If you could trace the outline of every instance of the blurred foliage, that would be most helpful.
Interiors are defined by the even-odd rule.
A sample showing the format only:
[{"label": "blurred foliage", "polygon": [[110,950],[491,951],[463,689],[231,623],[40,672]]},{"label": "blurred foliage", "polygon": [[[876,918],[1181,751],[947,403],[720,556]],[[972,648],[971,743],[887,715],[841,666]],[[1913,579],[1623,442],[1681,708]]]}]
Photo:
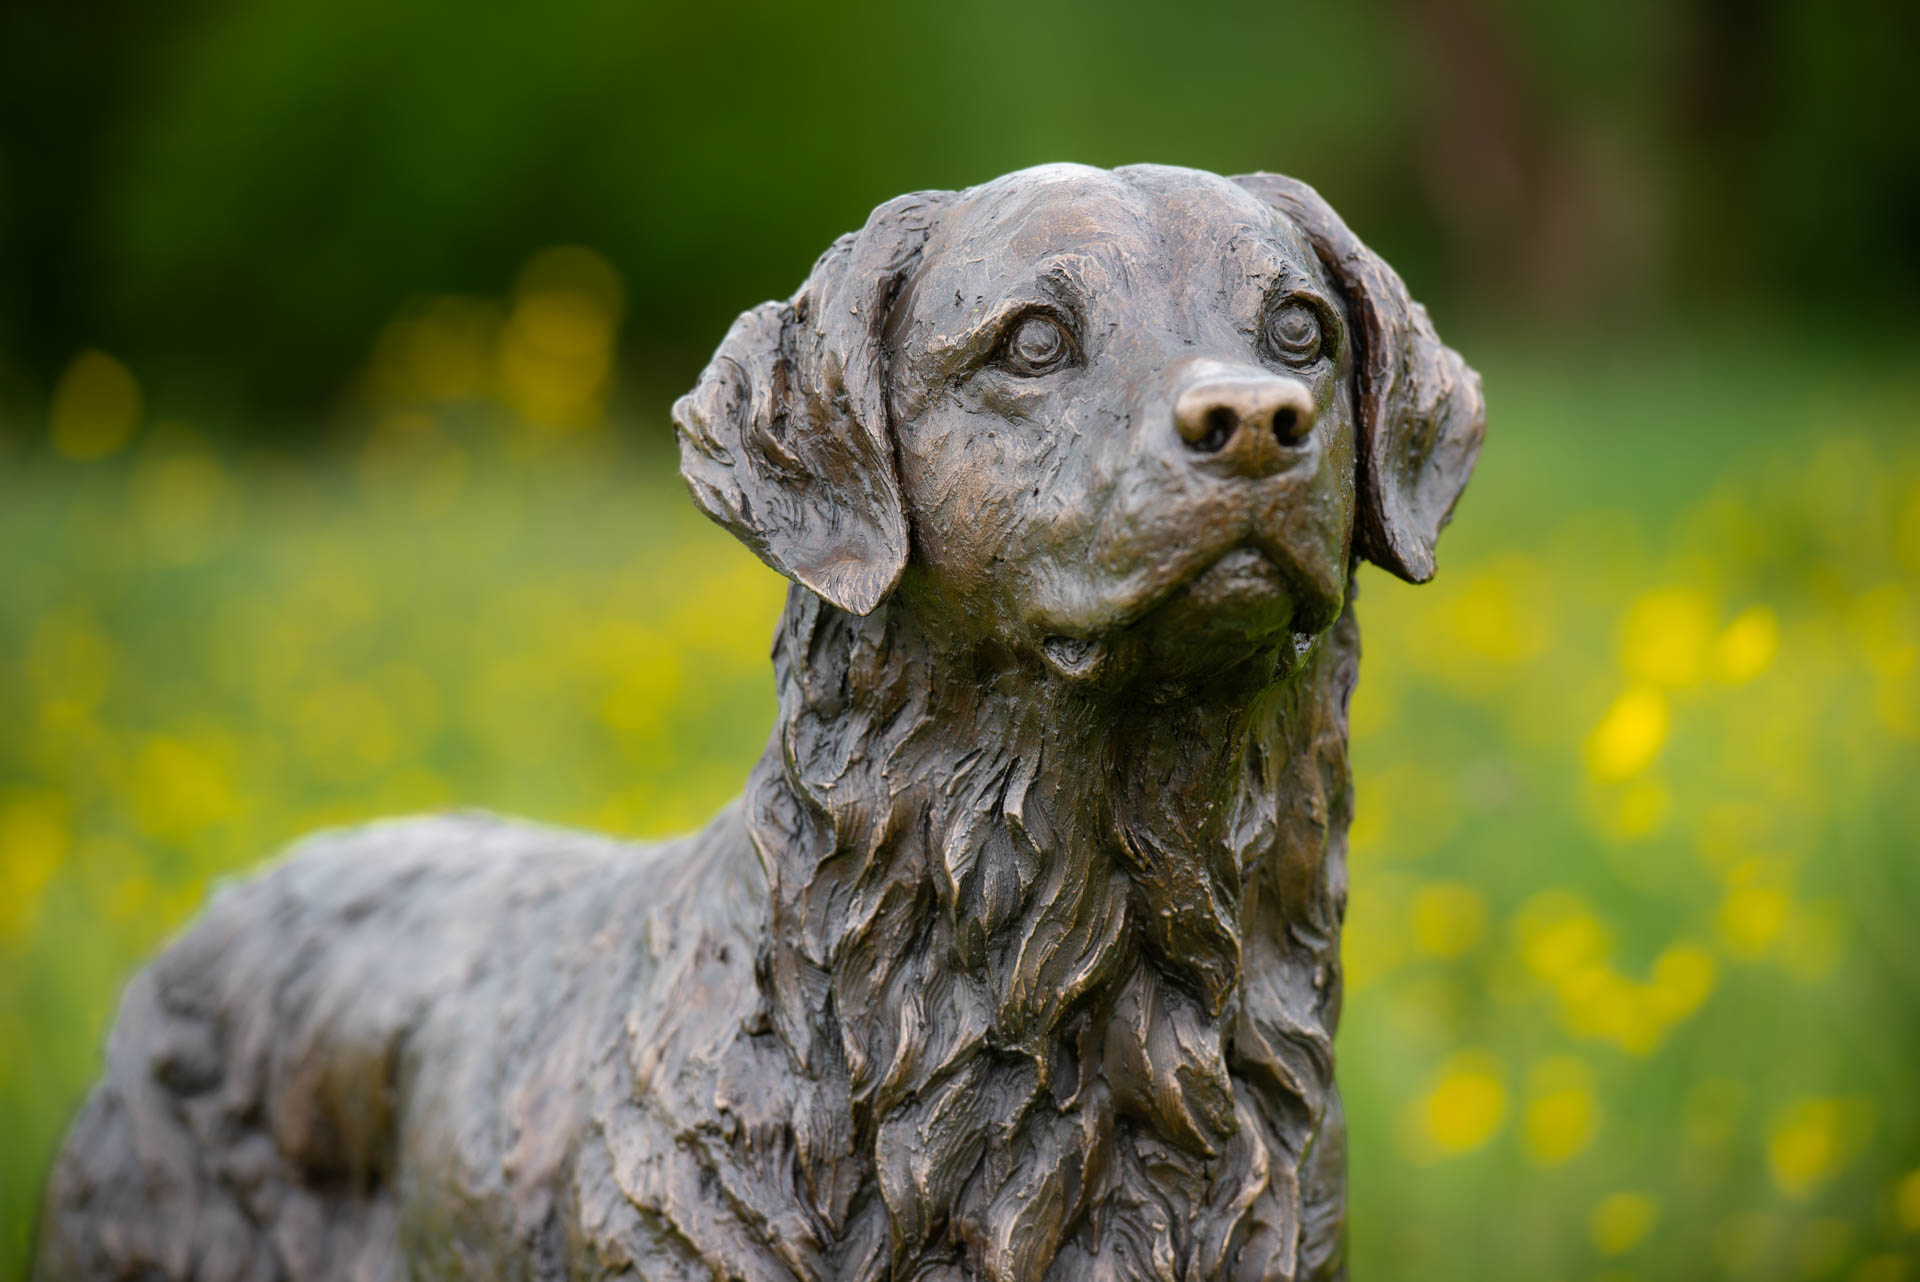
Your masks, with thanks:
[{"label": "blurred foliage", "polygon": [[[1920,951],[1913,946],[1920,824],[1920,374],[1873,349],[1754,331],[1583,350],[1461,337],[1494,388],[1495,432],[1434,584],[1415,589],[1366,571],[1360,605],[1367,656],[1353,711],[1358,783],[1341,1068],[1351,1127],[1355,1275],[1479,1279],[1911,1279],[1920,1251]],[[132,371],[97,352],[71,369],[47,427],[53,449],[0,471],[0,541],[32,552],[0,561],[0,1243],[0,1268],[22,1258],[43,1168],[97,1058],[119,984],[204,899],[208,886],[312,828],[423,808],[476,805],[641,836],[697,826],[738,790],[772,717],[767,645],[784,584],[695,513],[654,453],[665,425],[605,415],[622,289],[603,258],[565,248],[533,258],[506,300],[430,300],[387,327],[356,387],[376,425],[352,450],[317,460],[222,445],[176,422],[145,423]]]},{"label": "blurred foliage", "polygon": [[733,314],[797,285],[815,255],[882,200],[917,187],[960,187],[1032,163],[1165,161],[1229,172],[1275,168],[1314,182],[1429,302],[1521,320],[1612,326],[1673,304],[1848,313],[1910,309],[1920,293],[1920,94],[1910,70],[1920,11],[1903,0],[1625,0],[1358,0],[1340,5],[1235,1],[1177,8],[1139,0],[1018,2],[671,5],[575,0],[452,8],[377,0],[201,0],[166,5],[13,0],[0,15],[0,345],[14,359],[14,399],[38,402],[77,349],[100,345],[148,374],[161,413],[192,409],[228,432],[304,431],[363,355],[366,336],[412,295],[496,294],[528,251],[556,241],[592,244],[631,281],[628,357],[684,386]]}]

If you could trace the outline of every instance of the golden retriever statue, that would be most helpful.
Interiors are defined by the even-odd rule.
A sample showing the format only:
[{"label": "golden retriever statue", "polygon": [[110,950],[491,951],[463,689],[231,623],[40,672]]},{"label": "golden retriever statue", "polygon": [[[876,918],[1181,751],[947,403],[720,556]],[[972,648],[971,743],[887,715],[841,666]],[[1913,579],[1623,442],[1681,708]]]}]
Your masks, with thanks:
[{"label": "golden retriever statue", "polygon": [[651,848],[478,816],[413,819],[313,838],[273,869],[231,888],[127,990],[107,1061],[51,1178],[39,1247],[39,1278],[244,1282],[587,1279],[959,1282],[1324,1279],[1343,1275],[1343,1123],[1332,1076],[1350,791],[1345,713],[1358,658],[1351,578],[1361,558],[1421,582],[1484,435],[1480,385],[1395,276],[1306,185],[1278,176],[1044,166],[963,191],[902,196],[827,251],[794,298],[743,314],[676,413],[684,476],[700,506],[794,583],[773,648],[779,719],[742,798],[697,835]]}]

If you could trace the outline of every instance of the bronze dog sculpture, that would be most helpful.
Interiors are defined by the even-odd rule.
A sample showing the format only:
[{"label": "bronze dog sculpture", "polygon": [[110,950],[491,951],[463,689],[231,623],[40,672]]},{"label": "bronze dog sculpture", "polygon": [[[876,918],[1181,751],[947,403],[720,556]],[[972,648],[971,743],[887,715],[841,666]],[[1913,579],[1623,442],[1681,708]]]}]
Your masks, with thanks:
[{"label": "bronze dog sculpture", "polygon": [[42,1279],[880,1279],[1324,1279],[1343,1274],[1344,1130],[1332,1074],[1350,789],[1345,712],[1359,657],[1351,575],[1363,557],[1417,583],[1473,464],[1485,422],[1477,377],[1437,339],[1422,308],[1310,188],[1280,176],[1055,166],[890,202],[825,254],[795,297],[745,313],[675,414],[685,478],[700,506],[794,583],[774,645],[779,720],[744,797],[699,834],[652,849],[474,816],[419,819],[315,838],[268,873],[223,891],[199,923],[129,986],[107,1059],[52,1177],[38,1250]]}]

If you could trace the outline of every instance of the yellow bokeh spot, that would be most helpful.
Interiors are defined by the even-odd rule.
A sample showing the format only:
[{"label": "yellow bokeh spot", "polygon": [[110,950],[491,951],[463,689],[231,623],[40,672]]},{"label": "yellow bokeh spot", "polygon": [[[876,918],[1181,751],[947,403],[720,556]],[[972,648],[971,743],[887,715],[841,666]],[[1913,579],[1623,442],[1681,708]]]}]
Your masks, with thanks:
[{"label": "yellow bokeh spot", "polygon": [[1468,579],[1449,600],[1442,613],[1442,622],[1462,649],[1498,663],[1521,663],[1545,651],[1549,638],[1547,625],[1527,590],[1529,579],[1538,577],[1538,569],[1529,563],[1507,562],[1482,571]]},{"label": "yellow bokeh spot", "polygon": [[1564,891],[1544,891],[1530,898],[1515,918],[1514,931],[1522,959],[1532,973],[1547,980],[1556,980],[1611,955],[1612,938],[1604,923],[1578,897]]},{"label": "yellow bokeh spot", "polygon": [[1529,1074],[1523,1139],[1528,1157],[1538,1166],[1551,1167],[1566,1163],[1588,1147],[1597,1129],[1598,1109],[1591,1071],[1584,1061],[1566,1055],[1541,1061]]},{"label": "yellow bokeh spot", "polygon": [[1778,1189],[1790,1198],[1801,1199],[1809,1197],[1847,1165],[1866,1126],[1870,1106],[1861,1101],[1824,1098],[1802,1098],[1777,1115],[1768,1134],[1767,1157],[1769,1170]]},{"label": "yellow bokeh spot", "polygon": [[378,408],[463,402],[476,399],[493,391],[494,361],[505,314],[496,302],[461,296],[438,296],[410,306],[385,328],[376,343],[364,385],[370,399]]},{"label": "yellow bokeh spot", "polygon": [[1620,645],[1622,668],[1635,680],[1674,688],[1693,684],[1701,678],[1714,634],[1714,610],[1704,594],[1688,589],[1669,589],[1642,594],[1631,604],[1622,623]]},{"label": "yellow bokeh spot", "polygon": [[1377,678],[1361,683],[1354,693],[1349,708],[1349,725],[1355,740],[1364,740],[1380,733],[1393,724],[1397,703],[1390,678]]},{"label": "yellow bokeh spot", "polygon": [[1625,781],[1643,772],[1653,761],[1666,741],[1669,729],[1669,714],[1666,699],[1658,690],[1649,686],[1637,686],[1625,692],[1616,699],[1588,737],[1585,747],[1588,769],[1595,778],[1604,781]]},{"label": "yellow bokeh spot", "polygon": [[1659,1018],[1670,1023],[1685,1019],[1699,1009],[1713,992],[1717,977],[1717,966],[1713,957],[1705,948],[1690,944],[1677,944],[1664,951],[1653,964],[1649,989],[1651,1005]]},{"label": "yellow bokeh spot", "polygon": [[1787,924],[1792,908],[1791,897],[1779,886],[1762,883],[1752,883],[1731,887],[1722,902],[1716,916],[1723,944],[1729,955],[1742,960],[1753,960],[1764,956],[1780,937]]},{"label": "yellow bokeh spot", "polygon": [[1409,945],[1402,917],[1403,879],[1385,873],[1356,880],[1350,899],[1342,943],[1346,991],[1358,992],[1390,973],[1405,960]]},{"label": "yellow bokeh spot", "polygon": [[147,835],[162,839],[184,839],[230,816],[236,808],[236,799],[226,773],[219,762],[202,749],[175,737],[157,736],[146,741],[135,762],[129,794],[138,826]]},{"label": "yellow bokeh spot", "polygon": [[1419,1103],[1419,1117],[1424,1138],[1443,1155],[1457,1155],[1483,1147],[1498,1131],[1505,1117],[1506,1091],[1497,1061],[1483,1051],[1463,1051],[1449,1058],[1442,1066],[1435,1084]]},{"label": "yellow bokeh spot", "polygon": [[519,338],[544,353],[562,360],[596,360],[603,356],[610,336],[611,317],[592,297],[568,291],[555,291],[533,293],[521,300],[512,317]]},{"label": "yellow bokeh spot", "polygon": [[1609,965],[1593,965],[1580,968],[1560,978],[1558,985],[1561,1020],[1569,1032],[1578,1037],[1611,1041],[1634,1055],[1647,1055],[1656,1049],[1666,1029],[1644,997],[1638,985]]},{"label": "yellow bokeh spot", "polygon": [[1920,1167],[1902,1177],[1895,1187],[1893,1197],[1894,1212],[1903,1230],[1909,1234],[1920,1234]]},{"label": "yellow bokeh spot", "polygon": [[142,395],[136,378],[124,364],[104,352],[89,348],[76,355],[58,378],[52,397],[49,427],[53,448],[68,458],[85,461],[109,456],[124,446],[137,428],[142,414]]},{"label": "yellow bokeh spot", "polygon": [[1384,837],[1388,829],[1387,810],[1377,804],[1360,808],[1353,818],[1348,834],[1349,851],[1361,860],[1376,854],[1382,850]]},{"label": "yellow bokeh spot", "polygon": [[1852,631],[1871,669],[1882,678],[1897,678],[1913,671],[1920,663],[1920,608],[1903,584],[1889,581],[1863,593],[1854,604],[1852,611]]},{"label": "yellow bokeh spot", "polygon": [[600,421],[613,370],[613,357],[625,295],[617,272],[604,257],[588,249],[570,246],[546,250],[534,257],[521,274],[499,348],[498,373],[502,397],[529,425],[546,430],[567,430],[596,425]]},{"label": "yellow bokeh spot", "polygon": [[1890,734],[1903,739],[1920,739],[1920,677],[1911,671],[1883,675],[1876,683],[1873,704],[1878,725]]},{"label": "yellow bokeh spot", "polygon": [[1423,955],[1441,959],[1457,958],[1472,950],[1484,935],[1487,913],[1485,898],[1475,887],[1461,883],[1444,882],[1423,886],[1414,898],[1412,912],[1415,946]]},{"label": "yellow bokeh spot", "polygon": [[55,795],[21,794],[0,802],[0,938],[17,941],[35,919],[43,889],[64,860],[71,841],[64,805]]},{"label": "yellow bokeh spot", "polygon": [[1657,834],[1666,824],[1672,812],[1673,800],[1671,790],[1659,780],[1641,779],[1621,791],[1611,817],[1610,835],[1624,841],[1640,841]]},{"label": "yellow bokeh spot", "polygon": [[1714,990],[1717,969],[1713,957],[1697,944],[1676,944],[1656,959],[1648,983],[1638,982],[1609,963],[1614,941],[1605,923],[1579,898],[1563,890],[1538,894],[1515,915],[1514,934],[1519,958],[1529,972],[1552,989],[1564,1027],[1576,1037],[1609,1041],[1631,1054],[1643,1056],[1656,1051],[1673,1025],[1694,1013]]},{"label": "yellow bokeh spot", "polygon": [[1595,1206],[1589,1220],[1589,1236],[1596,1250],[1603,1255],[1616,1256],[1630,1251],[1644,1241],[1652,1231],[1659,1219],[1659,1203],[1645,1192],[1621,1191],[1606,1197]]},{"label": "yellow bokeh spot", "polygon": [[542,250],[529,259],[520,272],[515,283],[515,297],[568,295],[580,300],[603,316],[617,319],[624,310],[625,288],[618,271],[605,256],[587,247],[562,245]]},{"label": "yellow bokeh spot", "polygon": [[1916,484],[1908,492],[1903,509],[1897,521],[1895,537],[1897,552],[1906,569],[1920,574],[1920,484]]},{"label": "yellow bokeh spot", "polygon": [[1771,608],[1756,605],[1744,611],[1731,622],[1721,635],[1715,647],[1716,674],[1729,684],[1741,684],[1758,677],[1771,665],[1778,651],[1779,629],[1777,617]]}]

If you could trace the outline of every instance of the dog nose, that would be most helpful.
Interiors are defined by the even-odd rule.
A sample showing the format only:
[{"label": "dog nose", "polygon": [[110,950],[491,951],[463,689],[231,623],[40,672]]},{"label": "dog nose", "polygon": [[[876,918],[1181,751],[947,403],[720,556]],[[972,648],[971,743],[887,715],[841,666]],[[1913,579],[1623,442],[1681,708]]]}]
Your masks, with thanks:
[{"label": "dog nose", "polygon": [[1318,411],[1309,387],[1297,380],[1276,375],[1209,379],[1185,388],[1175,400],[1174,423],[1183,442],[1196,453],[1218,457],[1236,471],[1265,476],[1292,462],[1294,450],[1308,440]]}]

